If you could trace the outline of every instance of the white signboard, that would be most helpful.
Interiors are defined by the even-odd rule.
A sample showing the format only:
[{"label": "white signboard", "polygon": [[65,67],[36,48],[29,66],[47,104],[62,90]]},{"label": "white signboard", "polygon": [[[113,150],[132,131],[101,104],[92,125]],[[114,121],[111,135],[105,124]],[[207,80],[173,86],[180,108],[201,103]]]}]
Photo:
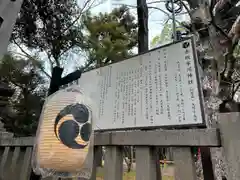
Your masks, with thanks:
[{"label": "white signboard", "polygon": [[162,47],[141,55],[98,69],[92,70],[83,74],[78,83],[91,98],[96,101],[99,107],[98,120],[96,124],[95,130],[125,129],[126,128],[149,128],[153,127],[195,125],[197,126],[205,124],[202,103],[202,95],[198,77],[197,66],[197,60],[195,54],[194,44],[192,38],[184,41]]}]

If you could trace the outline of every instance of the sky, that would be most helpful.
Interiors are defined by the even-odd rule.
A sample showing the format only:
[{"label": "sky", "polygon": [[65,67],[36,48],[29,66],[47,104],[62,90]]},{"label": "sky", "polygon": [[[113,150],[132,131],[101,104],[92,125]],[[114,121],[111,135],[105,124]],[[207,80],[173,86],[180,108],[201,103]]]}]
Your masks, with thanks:
[{"label": "sky", "polygon": [[[149,9],[149,21],[148,25],[149,29],[149,44],[154,37],[160,34],[163,27],[164,23],[168,18],[168,17],[172,15],[166,10],[164,0],[147,0],[148,5]],[[137,0],[94,0],[97,1],[102,1],[103,3],[91,9],[92,14],[96,15],[100,13],[100,12],[105,13],[111,12],[111,10],[117,7],[119,7],[123,4],[128,5],[130,9],[130,12],[137,18],[136,4]],[[72,58],[72,61],[68,61],[67,68],[65,68],[64,74],[66,74],[72,72],[76,66],[77,65],[79,66],[84,63],[84,58],[79,55],[75,54],[68,58]],[[187,18],[186,14],[182,14],[184,15],[177,15],[176,19],[181,20],[187,20],[190,18]],[[47,63],[45,63],[46,70],[50,75],[50,65]],[[80,7],[82,7],[84,2],[88,0],[78,0],[78,3]],[[48,62],[45,60],[46,56],[47,55],[41,54],[41,59],[44,59],[44,62]],[[21,49],[17,49],[17,53],[21,53]],[[159,10],[150,7],[156,7],[162,10]],[[24,49],[28,52],[31,53],[27,50],[26,46]]]},{"label": "sky", "polygon": [[[168,19],[168,15],[167,15],[159,10],[151,8],[149,8],[149,24],[148,22],[149,30],[149,41],[151,41],[155,36],[160,34],[163,27],[164,22]],[[120,6],[122,4],[129,5],[130,10],[134,16],[135,15],[137,19],[137,13],[136,8],[131,7],[133,6],[136,7],[136,4],[137,0],[105,0],[105,2],[97,7],[92,9],[92,13],[97,14],[100,12],[111,12],[111,10],[115,8]],[[171,13],[168,12],[165,7],[165,2],[157,0],[147,0],[148,6],[151,7],[156,7],[161,9],[166,12],[171,16]],[[183,20],[188,19],[186,15],[178,15],[177,18],[179,20]],[[181,12],[185,12],[184,10]],[[82,0],[78,0],[80,1]]]},{"label": "sky", "polygon": [[[172,15],[166,9],[164,0],[147,0],[148,6],[149,7],[157,7],[161,9],[166,12],[167,12],[167,14],[158,10],[151,8],[149,8],[149,21],[148,25],[149,29],[149,44],[155,36],[160,35],[163,28],[164,23],[168,18],[168,17]],[[95,15],[99,14],[100,12],[103,13],[107,13],[111,12],[114,8],[120,7],[122,4],[129,5],[130,11],[136,18],[137,21],[137,17],[136,4],[137,0],[102,0],[103,3],[102,3],[94,8],[91,9],[91,13]],[[186,20],[190,19],[184,14],[182,15],[178,15],[177,14],[176,19],[181,20]],[[79,6],[82,7],[84,2],[87,1],[79,0],[78,0]],[[69,71],[76,65],[74,61],[72,63],[68,65],[71,66]],[[80,64],[84,62],[84,60],[80,61],[79,57],[75,57]],[[137,54],[137,47],[135,50]],[[185,10],[181,11],[185,13]]]}]

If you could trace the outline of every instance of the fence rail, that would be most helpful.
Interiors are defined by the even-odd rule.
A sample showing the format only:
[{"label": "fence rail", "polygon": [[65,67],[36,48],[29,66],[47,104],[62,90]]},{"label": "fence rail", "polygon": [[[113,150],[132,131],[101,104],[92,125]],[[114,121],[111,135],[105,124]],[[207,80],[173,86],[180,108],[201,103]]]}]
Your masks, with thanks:
[{"label": "fence rail", "polygon": [[[123,180],[123,147],[127,145],[135,146],[136,150],[136,180],[161,180],[162,178],[160,169],[156,162],[158,162],[159,158],[157,152],[157,148],[162,147],[172,147],[174,162],[175,176],[175,180],[196,180],[196,170],[195,168],[192,147],[198,147],[202,148],[203,173],[205,180],[214,180],[212,169],[211,161],[208,156],[209,148],[214,147],[224,147],[228,171],[228,180],[240,180],[240,175],[239,171],[240,167],[240,139],[239,132],[240,122],[240,113],[233,113],[229,114],[222,114],[219,121],[219,127],[215,129],[197,129],[175,130],[136,131],[108,132],[96,132],[94,141],[95,145],[94,150],[94,166],[91,180],[96,180],[97,165],[100,158],[99,153],[103,145],[105,148],[105,155],[103,171],[104,171],[104,180]],[[30,178],[31,170],[30,162],[34,137],[29,137],[23,138],[0,139],[0,174],[2,179],[13,180],[17,179],[26,180]]]}]

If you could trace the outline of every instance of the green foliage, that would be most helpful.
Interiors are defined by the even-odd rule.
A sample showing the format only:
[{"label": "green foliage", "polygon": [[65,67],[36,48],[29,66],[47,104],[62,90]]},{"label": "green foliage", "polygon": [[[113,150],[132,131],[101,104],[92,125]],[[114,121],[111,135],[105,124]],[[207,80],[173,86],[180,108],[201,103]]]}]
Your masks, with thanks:
[{"label": "green foliage", "polygon": [[168,42],[172,40],[172,32],[173,34],[172,29],[172,24],[169,22],[168,22],[165,24],[160,36],[160,41],[161,43]]},{"label": "green foliage", "polygon": [[[60,66],[64,53],[77,47],[81,48],[87,56],[86,69],[94,67],[98,64],[101,65],[111,62],[119,61],[123,59],[127,58],[133,54],[132,50],[137,44],[137,24],[133,16],[129,13],[129,9],[124,6],[118,9],[114,9],[110,14],[104,14],[100,13],[98,16],[94,16],[89,13],[84,14],[81,21],[82,25],[73,25],[77,10],[75,0],[58,1],[44,0],[24,0],[24,2],[12,35],[11,41],[15,43],[26,45],[30,49],[43,51],[47,53],[49,60],[54,60],[55,65]],[[46,92],[45,83],[40,71],[44,69],[41,63],[37,59],[35,60],[27,56],[28,59],[17,59],[10,55],[6,55],[2,60],[0,64],[0,74],[1,80],[7,81],[17,92],[10,101],[10,105],[1,116],[7,130],[13,132],[17,136],[22,136],[33,135],[36,130],[38,121]]]},{"label": "green foliage", "polygon": [[171,42],[172,38],[172,24],[167,21],[164,26],[160,34],[154,37],[151,42],[151,47],[153,48],[157,47],[162,44],[167,42]]},{"label": "green foliage", "polygon": [[[151,42],[151,45],[153,48],[159,46],[159,45],[172,42],[173,38],[172,40],[173,30],[172,23],[171,23],[168,21],[167,21],[164,26],[160,34],[154,37]],[[185,32],[186,31],[185,28],[182,27],[181,24],[178,24],[177,28],[175,29],[182,32]]]},{"label": "green foliage", "polygon": [[161,36],[160,35],[156,35],[152,40],[151,43],[150,43],[152,48],[153,48],[158,45],[161,40]]},{"label": "green foliage", "polygon": [[84,30],[84,40],[81,46],[84,51],[86,52],[87,56],[87,61],[84,68],[95,67],[98,63],[98,65],[102,65],[106,64],[110,62],[114,62],[122,60],[129,57],[133,54],[132,50],[137,44],[137,24],[134,17],[130,14],[129,9],[125,6],[120,7],[122,8],[115,9],[109,14],[105,13],[101,13],[97,16],[93,16],[89,13],[84,14],[82,22]]},{"label": "green foliage", "polygon": [[81,38],[81,34],[77,28],[73,25],[77,15],[79,15],[77,9],[78,7],[75,0],[24,0],[21,10],[13,31],[12,36],[12,41],[24,44],[29,48],[38,49],[47,53],[49,59],[53,60],[54,63],[59,66],[62,55],[77,45]]},{"label": "green foliage", "polygon": [[44,86],[44,80],[30,60],[16,59],[10,55],[6,55],[2,60],[0,66],[0,74],[1,80],[9,83],[15,90],[15,94],[12,98],[9,103],[10,104],[1,116],[1,118],[4,123],[7,130],[13,132],[17,136],[23,136],[34,135],[37,127],[39,117],[44,100],[46,89]]}]

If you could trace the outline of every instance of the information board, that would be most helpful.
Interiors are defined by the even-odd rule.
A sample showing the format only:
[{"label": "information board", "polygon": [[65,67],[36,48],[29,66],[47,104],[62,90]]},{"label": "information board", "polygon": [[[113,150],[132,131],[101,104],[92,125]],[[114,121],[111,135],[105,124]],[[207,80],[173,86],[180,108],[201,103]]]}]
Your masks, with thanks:
[{"label": "information board", "polygon": [[205,124],[203,109],[203,101],[201,89],[199,82],[197,60],[193,38],[161,47],[144,54],[133,57],[129,59],[100,68],[83,73],[78,83],[83,89],[97,104],[99,108],[98,117],[96,124],[95,130],[104,130],[136,128],[136,129],[143,128],[159,127],[168,126],[172,127],[181,126],[197,126]]}]

